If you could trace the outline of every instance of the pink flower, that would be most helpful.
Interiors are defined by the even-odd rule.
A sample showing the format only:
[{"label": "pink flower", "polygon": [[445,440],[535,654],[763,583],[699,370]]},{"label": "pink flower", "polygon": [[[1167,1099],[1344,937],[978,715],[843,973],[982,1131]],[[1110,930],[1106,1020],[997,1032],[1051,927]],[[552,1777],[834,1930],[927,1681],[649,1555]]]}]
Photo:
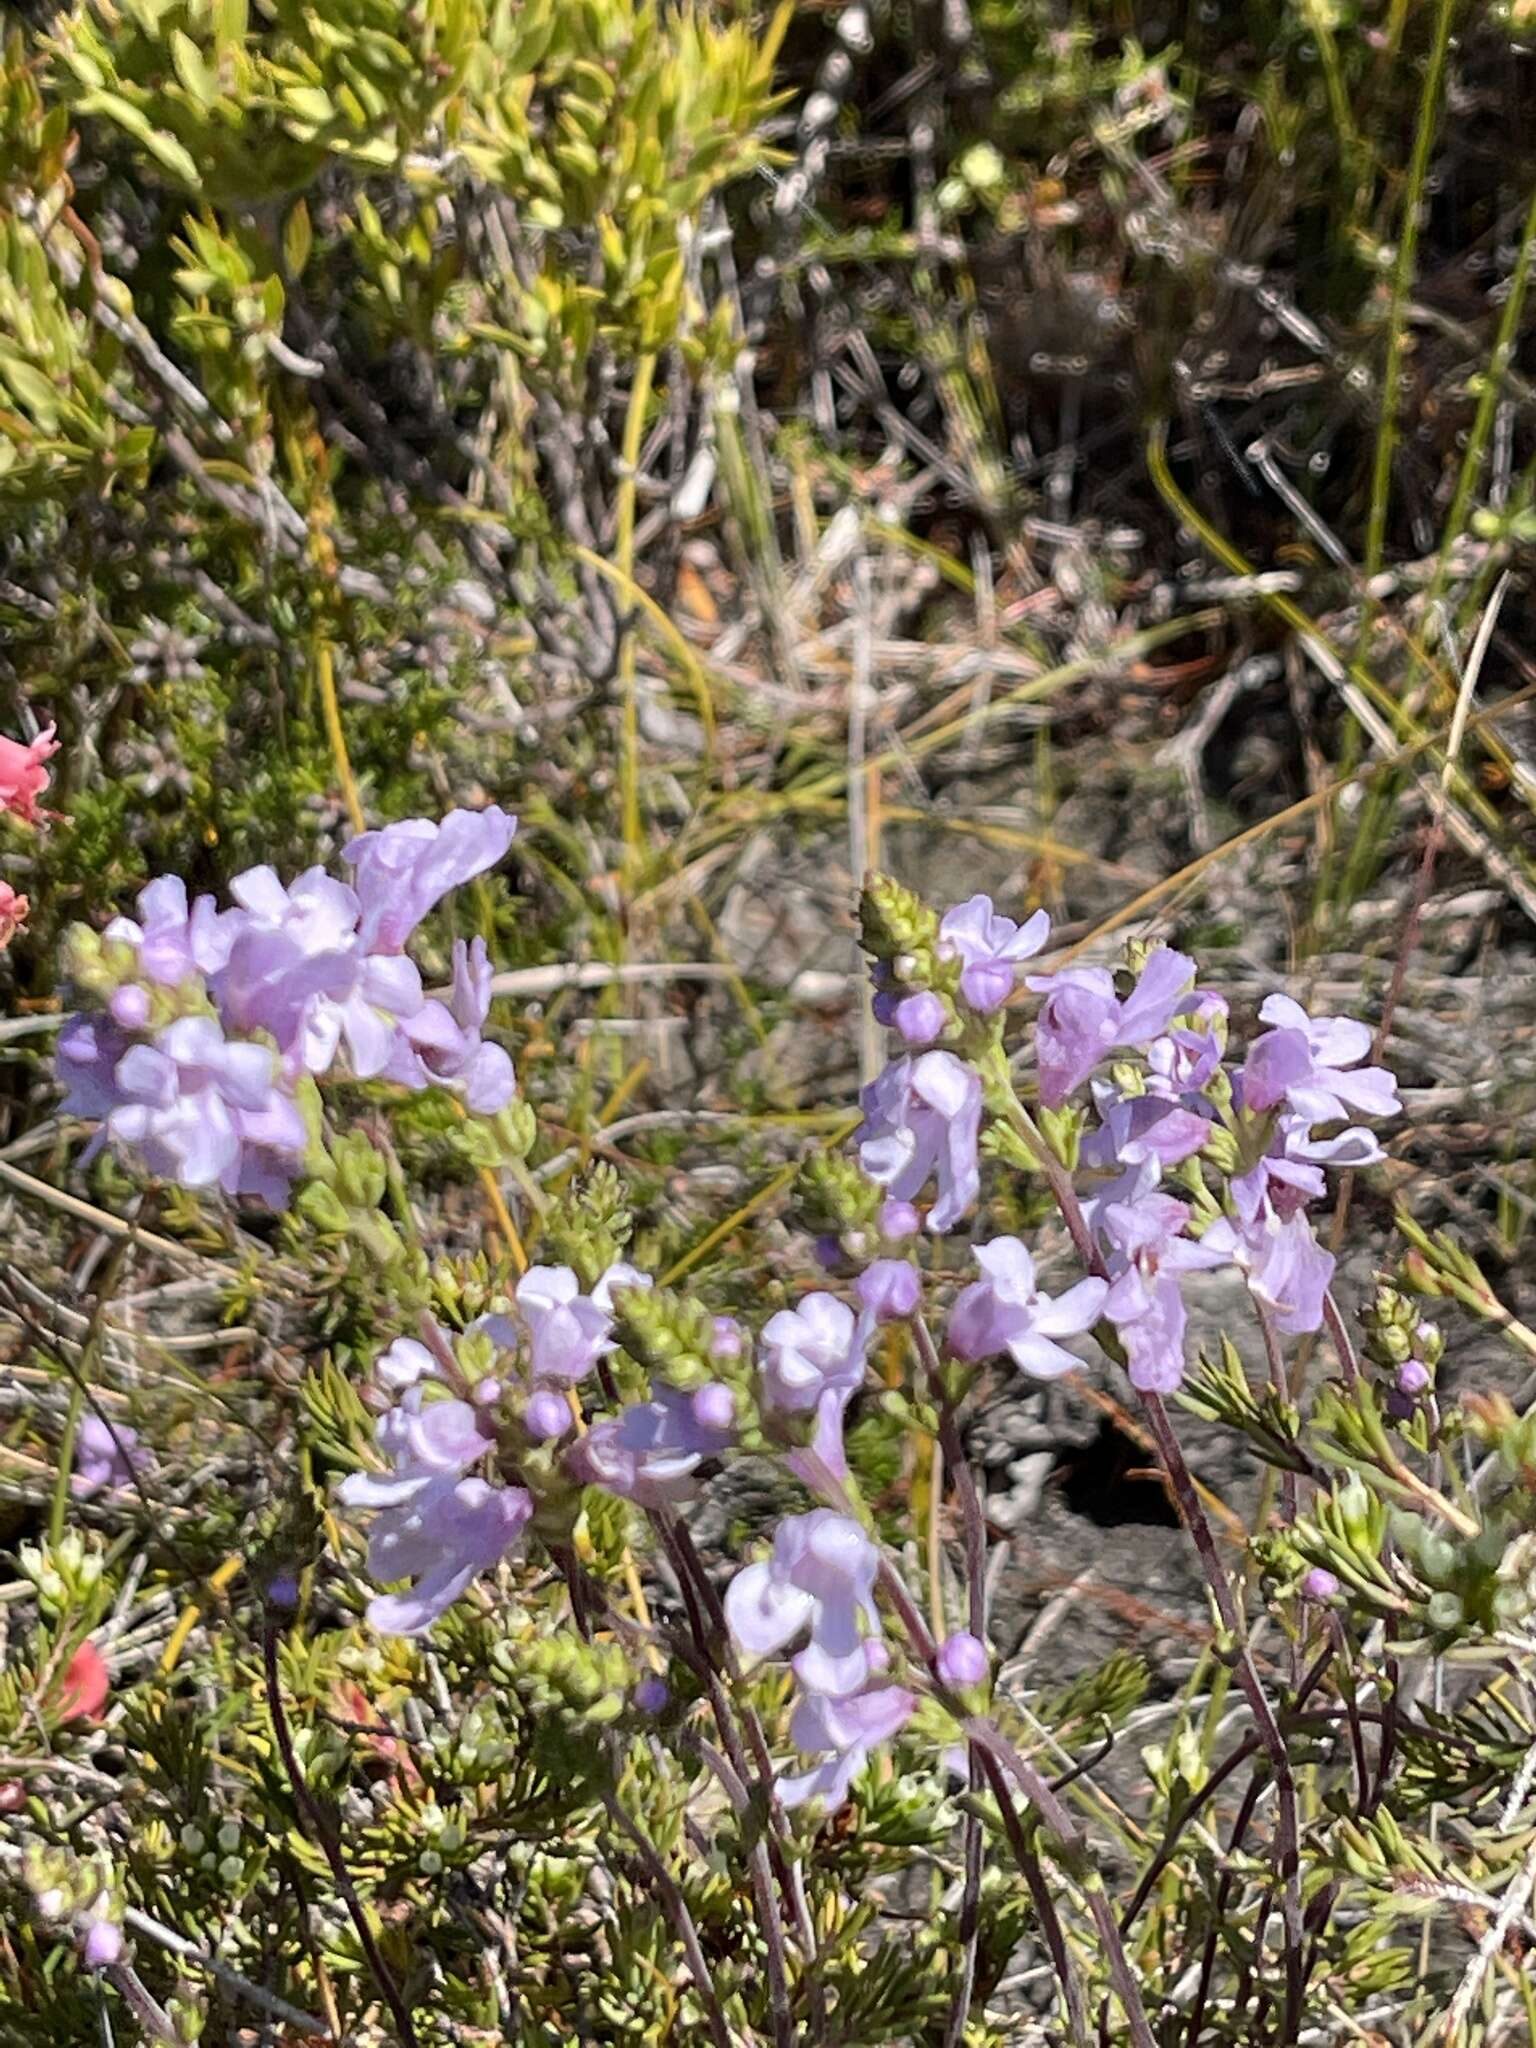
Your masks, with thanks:
[{"label": "pink flower", "polygon": [[4,950],[16,934],[24,927],[30,908],[29,899],[24,895],[19,895],[6,883],[0,880],[0,951]]},{"label": "pink flower", "polygon": [[61,1725],[77,1720],[95,1723],[101,1719],[110,1690],[110,1675],[101,1654],[89,1637],[74,1654],[65,1670],[57,1704],[57,1716]]},{"label": "pink flower", "polygon": [[33,740],[25,745],[0,735],[0,809],[31,824],[38,824],[41,815],[37,800],[50,784],[50,773],[43,765],[58,749],[58,742],[54,739],[55,725],[51,723]]}]

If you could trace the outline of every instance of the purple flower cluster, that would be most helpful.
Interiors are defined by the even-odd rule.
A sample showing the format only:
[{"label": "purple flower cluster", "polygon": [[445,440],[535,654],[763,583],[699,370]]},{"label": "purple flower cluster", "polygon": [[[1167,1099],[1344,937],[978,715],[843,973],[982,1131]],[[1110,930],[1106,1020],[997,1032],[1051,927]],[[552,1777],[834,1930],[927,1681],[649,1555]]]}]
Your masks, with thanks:
[{"label": "purple flower cluster", "polygon": [[[1218,993],[1197,987],[1196,963],[1180,952],[1158,947],[1147,953],[1129,988],[1102,967],[1072,967],[1026,980],[1041,1000],[1033,1031],[1040,1100],[1046,1110],[1065,1113],[1084,1084],[1092,1083],[1092,1113],[1077,1115],[1080,1167],[1097,1176],[1079,1198],[1097,1270],[1057,1299],[1037,1292],[1030,1252],[1011,1237],[977,1248],[982,1277],[957,1299],[947,1332],[950,1354],[970,1362],[1007,1352],[1027,1371],[1049,1378],[1075,1363],[1056,1339],[1084,1333],[1102,1318],[1116,1328],[1133,1384],[1147,1392],[1170,1392],[1183,1376],[1186,1321],[1181,1276],[1200,1269],[1235,1267],[1278,1332],[1298,1334],[1319,1329],[1335,1262],[1317,1243],[1305,1210],[1326,1192],[1324,1168],[1367,1165],[1383,1156],[1372,1132],[1348,1118],[1388,1116],[1399,1107],[1392,1075],[1369,1064],[1370,1032],[1352,1019],[1310,1017],[1291,998],[1272,994],[1261,1008],[1262,1032],[1239,1069],[1224,1067],[1228,1005]],[[934,1182],[928,1229],[951,1231],[977,1199],[983,1086],[977,1065],[949,1049],[899,1053],[863,1094],[864,1121],[855,1137],[862,1169],[904,1210]],[[1021,926],[996,913],[988,897],[976,896],[942,916],[934,951],[940,962],[963,961],[958,990],[972,1033],[1010,998],[1021,963],[1047,944],[1050,922],[1041,911]],[[880,1011],[910,1046],[940,1036],[949,1014],[936,994],[907,983],[901,1001]],[[1189,1163],[1218,1152],[1217,1140],[1238,1156],[1221,1192],[1213,1192]],[[1163,1189],[1163,1176],[1181,1168],[1198,1176],[1178,1194]]]},{"label": "purple flower cluster", "polygon": [[[499,1477],[504,1456],[520,1465],[539,1452],[556,1455],[565,1482],[600,1487],[646,1508],[668,1507],[692,1496],[699,1467],[736,1442],[736,1398],[725,1383],[713,1380],[686,1393],[657,1381],[649,1398],[596,1422],[560,1453],[557,1446],[578,1427],[574,1391],[614,1348],[614,1290],[650,1287],[650,1276],[626,1264],[614,1264],[587,1294],[570,1267],[531,1267],[514,1290],[512,1311],[479,1317],[466,1335],[487,1337],[497,1352],[492,1375],[470,1382],[447,1332],[428,1320],[421,1337],[398,1337],[374,1361],[373,1381],[394,1400],[377,1424],[377,1448],[393,1469],[389,1474],[353,1474],[342,1482],[339,1495],[347,1505],[377,1512],[370,1540],[369,1572],[376,1580],[415,1579],[410,1593],[381,1595],[369,1605],[369,1618],[382,1632],[412,1635],[427,1629],[481,1572],[495,1564],[514,1543],[533,1513],[533,1497],[525,1484],[492,1485],[471,1471],[489,1457]],[[715,1348],[722,1359],[741,1349],[740,1330],[722,1317]]]},{"label": "purple flower cluster", "polygon": [[533,1498],[523,1487],[494,1485],[470,1472],[492,1447],[493,1433],[484,1409],[446,1394],[434,1400],[429,1382],[412,1384],[377,1424],[378,1445],[393,1467],[385,1474],[355,1473],[342,1480],[338,1495],[348,1506],[376,1511],[369,1542],[369,1575],[382,1584],[404,1579],[414,1582],[405,1593],[377,1595],[368,1605],[368,1619],[380,1632],[410,1636],[424,1632],[472,1583],[510,1549],[533,1514]]},{"label": "purple flower cluster", "polygon": [[308,1131],[294,1090],[302,1075],[327,1075],[342,1057],[356,1079],[384,1078],[414,1090],[448,1087],[478,1114],[494,1114],[512,1099],[516,1084],[509,1056],[481,1035],[489,1008],[491,972],[483,940],[455,945],[449,1000],[427,997],[417,967],[400,951],[418,923],[450,889],[498,863],[511,843],[516,820],[493,809],[451,812],[439,824],[419,818],[360,836],[342,850],[355,875],[351,887],[313,867],[287,887],[270,867],[248,869],[230,884],[236,907],[221,911],[208,896],[191,903],[179,878],[161,877],[140,893],[138,919],[116,918],[102,935],[105,1009],[75,1016],[59,1036],[58,1065],[66,1112],[100,1122],[96,1146],[110,1142],[158,1175],[191,1188],[214,1187],[284,1205],[307,1148]]},{"label": "purple flower cluster", "polygon": [[[754,1339],[730,1318],[717,1318],[711,1347],[720,1376],[685,1388],[657,1376],[644,1396],[583,1426],[578,1391],[595,1375],[612,1396],[616,1290],[651,1284],[636,1268],[615,1264],[586,1292],[570,1267],[535,1266],[519,1279],[509,1310],[473,1325],[497,1350],[491,1376],[471,1385],[440,1329],[397,1340],[376,1362],[375,1381],[394,1398],[377,1431],[386,1472],[349,1477],[341,1498],[375,1513],[368,1562],[375,1578],[413,1583],[370,1604],[376,1626],[416,1634],[513,1545],[547,1490],[594,1485],[656,1513],[692,1497],[705,1467],[745,1440],[774,1443],[818,1505],[780,1521],[769,1557],[740,1569],[725,1593],[725,1618],[736,1649],[750,1659],[788,1655],[797,1690],[788,1732],[807,1764],[777,1777],[781,1804],[842,1803],[873,1749],[897,1735],[915,1710],[916,1694],[897,1681],[874,1599],[882,1555],[862,1522],[844,1445],[844,1424],[882,1325],[912,1322],[938,1398],[953,1401],[967,1365],[1002,1356],[1042,1380],[1074,1368],[1069,1341],[1101,1330],[1141,1392],[1168,1394],[1185,1373],[1188,1275],[1223,1270],[1241,1276],[1268,1327],[1291,1336],[1320,1328],[1334,1268],[1307,1215],[1326,1190],[1325,1168],[1369,1164],[1381,1149],[1363,1123],[1399,1107],[1392,1075],[1369,1063],[1370,1033],[1346,1018],[1312,1018],[1285,996],[1270,996],[1245,1062],[1227,1060],[1228,1007],[1181,952],[1150,950],[1132,980],[1076,966],[1027,981],[1041,1000],[1033,1031],[1044,1131],[1014,1094],[998,1018],[1050,931],[1043,912],[1019,926],[977,896],[940,919],[933,942],[882,968],[881,1011],[903,1043],[864,1097],[856,1155],[884,1196],[877,1223],[834,1240],[834,1269],[856,1263],[852,1303],[821,1287],[769,1316]],[[983,1107],[1014,1126],[1000,1152],[1037,1158],[1067,1219],[1085,1271],[1053,1294],[1042,1287],[1030,1246],[1009,1234],[974,1247],[977,1275],[953,1299],[940,1356],[922,1321],[926,1280],[907,1240],[959,1226],[978,1198]],[[373,979],[309,988],[287,1038],[264,1024],[276,1045],[345,1046],[354,1068],[426,1043],[391,976],[408,919],[359,915],[348,929],[378,943]],[[154,940],[218,991],[227,986],[242,934],[171,904]],[[962,1630],[929,1649],[940,1695],[979,1696],[992,1668],[987,1643]],[[308,878],[291,923],[334,925],[333,887]],[[397,876],[410,862],[385,833],[356,868]],[[484,1010],[466,957],[457,1026]],[[750,1347],[758,1370],[750,1389],[741,1376]]]}]

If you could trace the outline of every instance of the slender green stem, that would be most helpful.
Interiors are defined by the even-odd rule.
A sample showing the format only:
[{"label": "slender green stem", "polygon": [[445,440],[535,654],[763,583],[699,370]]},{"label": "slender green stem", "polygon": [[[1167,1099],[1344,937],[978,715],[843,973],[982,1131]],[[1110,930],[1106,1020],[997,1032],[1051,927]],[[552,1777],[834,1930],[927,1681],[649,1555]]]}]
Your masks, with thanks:
[{"label": "slender green stem", "polygon": [[[619,675],[622,704],[622,735],[620,775],[625,871],[631,880],[638,874],[643,849],[639,773],[639,736],[635,636],[628,623],[623,627],[619,658]],[[646,412],[652,388],[656,357],[650,352],[636,361],[625,420],[621,450],[622,468],[616,500],[616,568],[624,579],[633,579],[635,518],[639,464]]]},{"label": "slender green stem", "polygon": [[69,1507],[76,1441],[86,1399],[85,1383],[77,1378],[72,1385],[58,1456],[58,1465],[51,1503],[48,1530],[49,1545],[56,1548],[64,1535]]},{"label": "slender green stem", "polygon": [[1480,479],[1500,399],[1520,332],[1520,324],[1529,283],[1533,250],[1536,246],[1536,184],[1533,184],[1490,362],[1480,381],[1478,404],[1442,534],[1441,549],[1426,601],[1426,611],[1432,611],[1448,580],[1451,551],[1465,529],[1471,501]]},{"label": "slender green stem", "polygon": [[[1438,0],[1433,44],[1424,80],[1403,206],[1382,379],[1382,411],[1375,452],[1365,558],[1367,581],[1379,572],[1383,556],[1398,420],[1398,384],[1406,334],[1408,305],[1413,285],[1424,192],[1444,81],[1445,64],[1457,0]],[[1369,609],[1362,629],[1361,654],[1365,653],[1370,616]]]}]

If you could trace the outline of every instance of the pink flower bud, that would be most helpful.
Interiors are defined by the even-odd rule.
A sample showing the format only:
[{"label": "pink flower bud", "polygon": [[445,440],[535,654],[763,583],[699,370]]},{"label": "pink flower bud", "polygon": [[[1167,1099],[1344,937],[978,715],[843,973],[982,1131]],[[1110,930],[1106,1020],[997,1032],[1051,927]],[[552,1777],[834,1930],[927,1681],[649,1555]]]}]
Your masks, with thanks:
[{"label": "pink flower bud", "polygon": [[491,1377],[478,1382],[473,1389],[471,1398],[477,1407],[490,1407],[500,1400],[504,1391],[501,1380]]},{"label": "pink flower bud", "polygon": [[890,1240],[901,1240],[916,1234],[921,1226],[921,1214],[912,1202],[891,1199],[884,1203],[879,1216],[879,1227],[883,1236]]},{"label": "pink flower bud", "polygon": [[1302,1591],[1305,1597],[1316,1602],[1328,1602],[1340,1592],[1340,1582],[1336,1575],[1324,1567],[1314,1567],[1306,1575],[1302,1582]]},{"label": "pink flower bud", "polygon": [[989,1656],[985,1645],[970,1631],[960,1631],[949,1636],[939,1648],[936,1660],[937,1673],[944,1684],[956,1689],[967,1689],[984,1683],[989,1669]]}]

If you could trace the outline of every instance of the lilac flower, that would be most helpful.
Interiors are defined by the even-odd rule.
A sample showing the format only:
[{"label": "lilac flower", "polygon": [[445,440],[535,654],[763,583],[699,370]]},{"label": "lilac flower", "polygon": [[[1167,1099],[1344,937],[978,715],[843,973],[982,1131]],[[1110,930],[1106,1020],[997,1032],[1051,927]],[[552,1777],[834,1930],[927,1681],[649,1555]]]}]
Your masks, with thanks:
[{"label": "lilac flower", "polygon": [[[582,1294],[576,1274],[568,1267],[533,1266],[520,1278],[514,1297],[529,1339],[529,1373],[534,1382],[573,1384],[586,1376],[600,1358],[611,1349],[612,1316],[592,1298]],[[515,1331],[509,1331],[505,1318],[493,1318],[486,1321],[497,1341],[515,1342]]]},{"label": "lilac flower", "polygon": [[176,987],[197,974],[210,975],[224,966],[239,927],[238,913],[218,913],[212,896],[203,896],[189,907],[186,885],[178,876],[165,876],[150,882],[136,899],[140,919],[115,918],[105,929],[104,939],[128,944],[137,951],[139,973],[159,986]]},{"label": "lilac flower", "polygon": [[140,1157],[149,1172],[192,1188],[220,1185],[228,1194],[254,1193],[280,1207],[301,1164],[309,1139],[298,1105],[280,1088],[276,1058],[267,1046],[225,1038],[219,1023],[207,1016],[188,1016],[171,1023],[151,1042],[129,1042],[109,1024],[78,1018],[61,1034],[57,1069],[67,1089],[63,1110],[103,1120],[101,1137]]},{"label": "lilac flower", "polygon": [[131,1486],[136,1476],[154,1468],[155,1459],[149,1449],[141,1445],[137,1432],[124,1423],[109,1425],[89,1411],[81,1418],[75,1437],[74,1464],[70,1482],[72,1493],[85,1500],[104,1490],[118,1490]]},{"label": "lilac flower", "polygon": [[619,1261],[607,1268],[593,1287],[591,1298],[601,1311],[611,1318],[614,1312],[613,1295],[616,1289],[627,1288],[649,1289],[653,1285],[652,1276],[626,1262]]},{"label": "lilac flower", "polygon": [[395,1049],[401,1019],[416,1014],[423,1002],[419,972],[409,960],[367,957],[356,937],[360,906],[355,892],[315,867],[286,887],[271,867],[256,867],[236,877],[230,888],[241,908],[242,921],[224,968],[211,978],[211,987],[224,1019],[242,1032],[267,1031],[293,1063],[314,1074],[327,1073],[344,1041],[353,1073],[364,1080],[383,1074]]},{"label": "lilac flower", "polygon": [[1427,1365],[1417,1358],[1409,1358],[1399,1367],[1395,1377],[1395,1387],[1398,1392],[1414,1401],[1426,1392],[1432,1384],[1433,1376]]},{"label": "lilac flower", "polygon": [[1325,1166],[1350,1171],[1380,1162],[1386,1155],[1370,1130],[1352,1125],[1324,1139],[1310,1138],[1307,1118],[1283,1114],[1277,1118],[1266,1154],[1246,1173],[1233,1177],[1231,1190],[1238,1215],[1246,1223],[1252,1223],[1270,1206],[1283,1217],[1326,1194]]},{"label": "lilac flower", "polygon": [[1318,1245],[1306,1217],[1298,1211],[1282,1218],[1268,1203],[1251,1221],[1235,1223],[1223,1216],[1210,1225],[1199,1242],[1202,1249],[1231,1260],[1243,1274],[1254,1296],[1269,1308],[1277,1328],[1288,1335],[1317,1331],[1322,1326],[1324,1300],[1335,1270],[1335,1259]]},{"label": "lilac flower", "polygon": [[1131,1383],[1141,1391],[1163,1393],[1174,1391],[1183,1379],[1187,1316],[1177,1276],[1184,1271],[1215,1268],[1227,1262],[1228,1252],[1183,1234],[1190,1215],[1189,1205],[1158,1192],[1145,1181],[1127,1200],[1102,1198],[1087,1207],[1092,1225],[1107,1248],[1112,1279],[1103,1304],[1104,1314],[1115,1324],[1125,1348]]},{"label": "lilac flower", "polygon": [[481,1479],[461,1476],[489,1449],[489,1439],[473,1406],[455,1399],[426,1401],[424,1387],[416,1385],[377,1424],[378,1446],[392,1461],[391,1473],[354,1473],[343,1480],[337,1492],[345,1505],[378,1510],[370,1535],[368,1572],[379,1583],[405,1578],[418,1582],[410,1593],[377,1596],[368,1607],[370,1623],[385,1633],[412,1635],[424,1632],[475,1578],[504,1555],[533,1514],[532,1498],[523,1488],[493,1488]]},{"label": "lilac flower", "polygon": [[776,1780],[775,1793],[780,1805],[791,1810],[816,1797],[825,1801],[829,1811],[840,1807],[866,1764],[871,1749],[894,1738],[916,1709],[915,1695],[898,1686],[880,1681],[841,1698],[810,1691],[798,1700],[791,1717],[790,1734],[798,1749],[807,1754],[827,1753],[821,1762],[805,1772],[782,1774]]},{"label": "lilac flower", "polygon": [[124,982],[114,990],[108,1000],[108,1010],[113,1022],[129,1033],[140,1033],[149,1023],[153,1006],[148,991],[138,983]]},{"label": "lilac flower", "polygon": [[1371,1052],[1372,1036],[1365,1024],[1345,1017],[1312,1018],[1293,1000],[1277,992],[1265,1000],[1259,1015],[1274,1028],[1254,1041],[1240,1077],[1244,1108],[1261,1113],[1286,1102],[1295,1114],[1310,1124],[1346,1121],[1351,1108],[1374,1118],[1395,1114],[1401,1107],[1392,1073],[1382,1067],[1357,1065]]},{"label": "lilac flower", "polygon": [[981,1083],[976,1073],[947,1051],[897,1059],[861,1094],[865,1120],[856,1135],[862,1169],[897,1201],[909,1201],[921,1191],[932,1173],[937,1175],[939,1194],[927,1221],[930,1231],[946,1231],[957,1223],[979,1194],[978,1142],[982,1101]]},{"label": "lilac flower", "polygon": [[1112,975],[1099,968],[1070,968],[1050,976],[1029,978],[1028,987],[1046,997],[1038,1018],[1036,1034],[1041,1103],[1057,1109],[1113,1050],[1144,1048],[1166,1033],[1174,1017],[1193,1006],[1194,962],[1183,954],[1161,947],[1150,954],[1131,993],[1122,1000],[1116,994]]},{"label": "lilac flower", "polygon": [[459,1477],[486,1453],[490,1440],[473,1405],[458,1399],[427,1400],[424,1386],[409,1387],[398,1403],[378,1420],[375,1434],[379,1449],[394,1462],[394,1475],[352,1474],[341,1482],[340,1497],[351,1506],[380,1507],[395,1505],[443,1476]]},{"label": "lilac flower", "polygon": [[382,1633],[412,1636],[425,1632],[481,1573],[493,1567],[512,1548],[533,1514],[532,1495],[520,1487],[494,1488],[480,1478],[438,1480],[377,1517],[370,1535],[368,1562],[369,1575],[382,1584],[401,1578],[416,1581],[409,1593],[377,1595],[366,1608],[370,1624]]},{"label": "lilac flower", "polygon": [[1088,1332],[1104,1311],[1107,1283],[1098,1277],[1085,1278],[1054,1299],[1038,1290],[1033,1259],[1020,1239],[1005,1236],[975,1248],[975,1257],[986,1278],[964,1289],[953,1306],[947,1332],[948,1349],[956,1356],[972,1363],[1006,1350],[1021,1368],[1037,1377],[1051,1378],[1079,1368],[1080,1361],[1054,1339]]},{"label": "lilac flower", "polygon": [[1041,951],[1049,939],[1050,919],[1045,910],[1036,911],[1022,926],[994,910],[991,898],[979,893],[945,913],[939,925],[937,951],[942,958],[964,960],[959,988],[967,1004],[979,1014],[989,1014],[1002,1006],[1014,990],[1019,965]]},{"label": "lilac flower", "polygon": [[692,1399],[694,1417],[701,1426],[718,1431],[732,1431],[736,1422],[736,1395],[726,1383],[716,1381],[706,1383],[695,1390]]},{"label": "lilac flower", "polygon": [[912,1315],[921,1298],[921,1279],[917,1268],[907,1260],[880,1259],[872,1262],[859,1277],[855,1285],[861,1304],[877,1322],[903,1320]]},{"label": "lilac flower", "polygon": [[[815,1412],[813,1450],[834,1476],[842,1477],[848,1471],[841,1437],[845,1409],[864,1379],[869,1324],[856,1320],[850,1307],[828,1292],[816,1291],[804,1296],[796,1309],[779,1311],[763,1326],[760,1357],[765,1409],[791,1414]],[[797,1468],[805,1466],[805,1460],[791,1458]]]},{"label": "lilac flower", "polygon": [[517,1091],[512,1061],[502,1047],[482,1041],[480,1033],[490,1008],[492,972],[484,940],[478,938],[468,947],[461,939],[454,946],[452,988],[448,1004],[429,998],[413,1013],[404,1016],[384,1072],[386,1077],[414,1088],[441,1085],[463,1095],[468,1107],[478,1115],[492,1115],[505,1108]]},{"label": "lilac flower", "polygon": [[744,1567],[729,1584],[724,1601],[727,1623],[738,1648],[754,1656],[770,1656],[807,1628],[810,1643],[791,1662],[806,1689],[841,1697],[859,1690],[870,1673],[860,1620],[879,1626],[871,1595],[880,1560],[876,1548],[859,1523],[826,1508],[781,1521],[770,1559]]},{"label": "lilac flower", "polygon": [[116,1068],[133,1041],[126,1032],[110,1020],[81,1013],[71,1017],[62,1028],[57,1043],[55,1072],[65,1091],[60,1113],[97,1122],[106,1117],[122,1100],[116,1081]]},{"label": "lilac flower", "polygon": [[1173,1168],[1198,1151],[1211,1134],[1211,1117],[1155,1094],[1126,1095],[1094,1084],[1102,1121],[1099,1129],[1084,1140],[1080,1149],[1083,1164],[1096,1167],[1136,1167],[1153,1160],[1159,1168]]},{"label": "lilac flower", "polygon": [[424,1342],[408,1337],[401,1337],[394,1340],[374,1361],[373,1376],[379,1385],[394,1392],[401,1392],[424,1381],[436,1381],[442,1378],[440,1360]]},{"label": "lilac flower", "polygon": [[480,812],[453,809],[439,822],[414,818],[360,835],[343,848],[343,857],[352,868],[360,910],[359,937],[366,953],[396,954],[436,903],[453,888],[494,866],[504,857],[516,830],[516,819],[494,805]]},{"label": "lilac flower", "polygon": [[618,1415],[596,1423],[566,1454],[566,1468],[579,1484],[594,1484],[650,1510],[692,1498],[698,1467],[708,1459],[721,1455],[735,1441],[732,1427],[720,1428],[710,1418],[717,1410],[712,1385],[692,1395],[660,1382],[653,1384],[651,1401],[628,1406]]}]

